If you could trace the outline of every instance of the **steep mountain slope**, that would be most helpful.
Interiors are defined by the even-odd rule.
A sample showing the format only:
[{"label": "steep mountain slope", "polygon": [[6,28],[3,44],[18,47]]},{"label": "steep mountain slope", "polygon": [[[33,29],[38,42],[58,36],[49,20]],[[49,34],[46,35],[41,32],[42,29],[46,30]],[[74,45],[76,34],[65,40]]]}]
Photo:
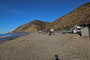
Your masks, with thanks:
[{"label": "steep mountain slope", "polygon": [[76,9],[70,13],[62,17],[51,23],[46,26],[46,29],[52,28],[59,29],[67,28],[74,25],[86,24],[90,24],[90,3],[87,3],[83,5]]},{"label": "steep mountain slope", "polygon": [[48,23],[49,22],[44,22],[39,20],[35,20],[27,24],[21,26],[17,28],[15,28],[17,29],[13,31],[13,33],[24,32],[36,32],[40,30],[43,30],[46,26]]}]

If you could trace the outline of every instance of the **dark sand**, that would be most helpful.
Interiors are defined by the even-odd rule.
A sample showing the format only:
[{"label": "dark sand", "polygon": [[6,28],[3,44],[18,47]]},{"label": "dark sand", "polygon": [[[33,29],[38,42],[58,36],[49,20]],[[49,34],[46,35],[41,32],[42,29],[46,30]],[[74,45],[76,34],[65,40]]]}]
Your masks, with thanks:
[{"label": "dark sand", "polygon": [[60,60],[90,60],[90,38],[82,38],[78,35],[74,34],[66,34],[56,33],[55,36],[49,36],[46,34],[47,35],[37,33],[33,33],[31,34],[30,34],[23,36],[17,38],[3,43],[1,44],[0,45],[0,60],[55,60],[55,59],[54,55],[57,54]]}]

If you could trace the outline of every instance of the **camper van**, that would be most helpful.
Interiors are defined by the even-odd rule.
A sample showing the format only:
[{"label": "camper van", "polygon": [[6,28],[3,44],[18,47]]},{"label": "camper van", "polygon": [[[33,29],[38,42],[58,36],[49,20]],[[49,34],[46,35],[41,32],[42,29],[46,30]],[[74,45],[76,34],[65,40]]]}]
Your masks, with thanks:
[{"label": "camper van", "polygon": [[72,33],[76,34],[77,33],[81,33],[81,26],[73,25],[75,26],[70,29]]}]

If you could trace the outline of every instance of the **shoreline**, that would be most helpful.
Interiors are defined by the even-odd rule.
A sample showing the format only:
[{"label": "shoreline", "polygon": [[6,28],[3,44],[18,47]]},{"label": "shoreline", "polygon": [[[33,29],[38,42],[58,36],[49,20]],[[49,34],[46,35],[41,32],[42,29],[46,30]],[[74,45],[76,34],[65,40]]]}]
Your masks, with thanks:
[{"label": "shoreline", "polygon": [[0,44],[13,40],[17,39],[17,38],[27,35],[32,33],[26,33],[26,34],[18,36],[12,37],[6,39],[0,40]]}]

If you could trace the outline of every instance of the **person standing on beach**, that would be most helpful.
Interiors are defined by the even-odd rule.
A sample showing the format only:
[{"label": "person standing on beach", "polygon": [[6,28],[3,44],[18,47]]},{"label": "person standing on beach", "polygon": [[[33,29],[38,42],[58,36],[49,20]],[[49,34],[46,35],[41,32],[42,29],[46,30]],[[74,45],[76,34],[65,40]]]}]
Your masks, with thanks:
[{"label": "person standing on beach", "polygon": [[39,31],[39,34],[43,32],[41,31]]},{"label": "person standing on beach", "polygon": [[67,29],[64,29],[63,34],[65,34],[66,30]]},{"label": "person standing on beach", "polygon": [[56,31],[54,29],[50,29],[49,35],[53,35],[52,34],[54,35],[54,31]]}]

